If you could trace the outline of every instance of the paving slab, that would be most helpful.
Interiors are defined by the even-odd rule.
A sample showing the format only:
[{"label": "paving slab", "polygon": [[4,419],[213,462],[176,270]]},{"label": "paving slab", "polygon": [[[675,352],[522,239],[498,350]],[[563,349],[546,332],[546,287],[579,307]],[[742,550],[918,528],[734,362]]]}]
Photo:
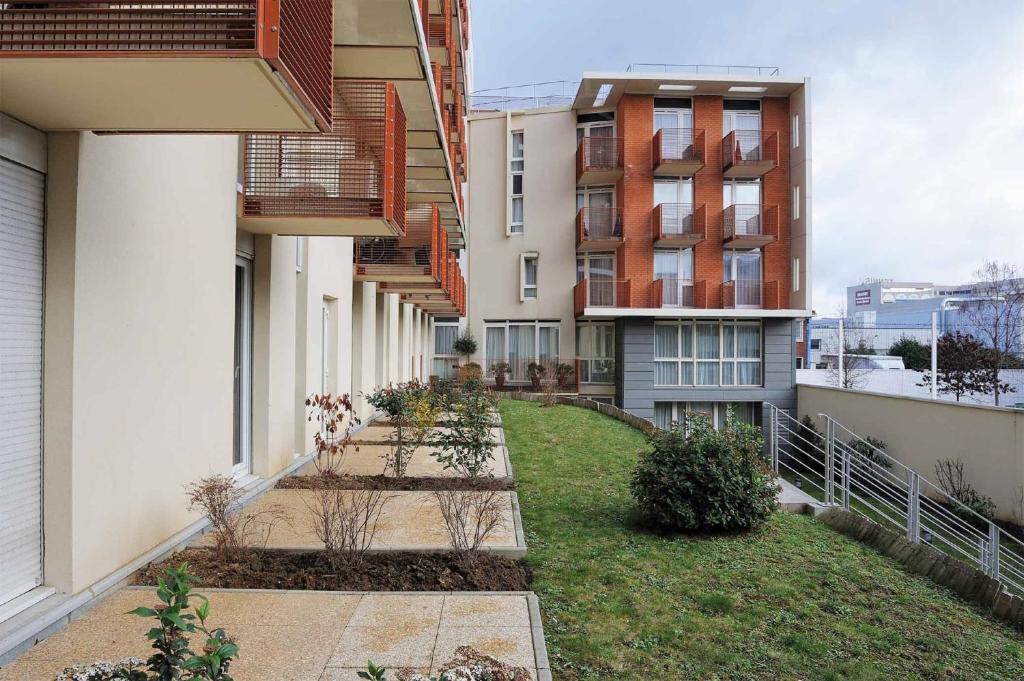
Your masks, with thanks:
[{"label": "paving slab", "polygon": [[[344,475],[363,476],[384,475],[387,467],[385,458],[392,450],[389,444],[362,444],[348,449],[340,462],[338,473]],[[410,477],[425,477],[429,478],[456,477],[460,474],[445,467],[431,454],[436,450],[431,447],[419,447],[414,450],[409,462],[406,475]],[[507,451],[503,445],[499,445],[494,448],[492,458],[485,469],[485,473],[504,481],[510,481],[512,476]],[[299,475],[311,475],[316,473],[315,466],[311,463],[300,470]]]},{"label": "paving slab", "polygon": [[[375,533],[369,549],[374,552],[393,551],[444,551],[452,549],[442,517],[433,493],[420,491],[384,491],[387,501],[375,525]],[[276,489],[267,493],[248,508],[258,512],[275,506],[284,513],[288,520],[276,524],[269,535],[266,548],[275,550],[296,551],[320,550],[324,547],[313,531],[313,506],[316,495],[310,490]],[[503,514],[501,523],[485,541],[482,549],[518,559],[526,555],[526,548],[518,508],[518,499],[515,492],[504,491],[496,493],[502,498]],[[208,533],[196,541],[195,546],[209,546],[213,544],[213,537]],[[343,490],[342,494],[353,495],[359,492]]]},{"label": "paving slab", "polygon": [[[454,656],[455,649],[467,644],[508,664],[525,667],[535,680],[550,678],[535,596],[529,592],[465,593],[322,592],[200,589],[211,600],[211,624],[224,627],[240,644],[240,656],[231,669],[236,681],[355,681],[369,660],[391,668],[409,667],[434,673]],[[151,588],[131,587],[119,591],[61,631],[42,642],[0,672],[0,681],[49,681],[66,666],[149,654],[149,647],[143,636],[149,625],[145,619],[125,614],[128,610],[157,600]]]},{"label": "paving slab", "polygon": [[[352,436],[352,442],[358,444],[386,443],[392,440],[394,431],[393,427],[386,425],[379,425],[376,423],[372,423],[368,426],[363,428]],[[491,436],[498,444],[504,444],[504,436],[502,428],[499,426],[491,428]],[[434,433],[439,433],[448,431],[448,429],[443,427],[436,427],[432,429]]]}]

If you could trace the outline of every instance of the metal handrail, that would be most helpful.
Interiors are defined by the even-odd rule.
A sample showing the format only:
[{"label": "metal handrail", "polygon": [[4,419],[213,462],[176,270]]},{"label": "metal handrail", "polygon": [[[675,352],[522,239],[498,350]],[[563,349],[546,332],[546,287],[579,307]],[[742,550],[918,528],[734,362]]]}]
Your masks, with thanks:
[{"label": "metal handrail", "polygon": [[813,495],[824,505],[840,507],[905,534],[910,542],[928,544],[946,555],[976,567],[1013,593],[1024,594],[1024,543],[952,496],[920,474],[869,442],[827,414],[817,414],[826,426],[820,443],[811,442],[802,436],[804,426],[786,412],[769,403],[770,413],[768,448],[775,473],[785,472],[822,493]]},{"label": "metal handrail", "polygon": [[695,234],[703,231],[696,228],[695,221],[695,208],[694,204],[672,203],[661,203],[656,206],[656,215],[657,221],[656,228],[660,228],[661,236],[671,236]]},{"label": "metal handrail", "polygon": [[627,65],[626,72],[648,72],[652,69],[657,72],[674,73],[691,73],[695,75],[714,73],[732,75],[778,76],[781,68],[774,66],[739,65],[689,64],[657,63],[632,63]]}]

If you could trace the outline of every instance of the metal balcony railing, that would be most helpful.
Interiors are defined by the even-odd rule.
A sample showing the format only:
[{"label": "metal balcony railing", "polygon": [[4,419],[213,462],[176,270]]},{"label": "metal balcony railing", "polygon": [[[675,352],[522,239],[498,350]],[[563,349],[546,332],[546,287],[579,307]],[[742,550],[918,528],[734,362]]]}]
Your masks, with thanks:
[{"label": "metal balcony railing", "polygon": [[[585,177],[589,173],[602,174],[621,172],[623,165],[623,137],[584,137],[579,143],[577,150],[577,176],[578,180]],[[596,177],[593,179],[605,179]]]},{"label": "metal balcony railing", "polygon": [[775,473],[790,482],[799,482],[802,490],[824,506],[839,508],[861,516],[914,543],[923,543],[953,559],[978,570],[1000,583],[1002,589],[1017,596],[1024,595],[1024,542],[953,497],[944,489],[848,428],[827,413],[816,414],[825,432],[812,430],[785,411],[769,404],[769,418],[765,430],[768,453]]},{"label": "metal balcony railing", "polygon": [[779,290],[777,281],[738,280],[724,282],[722,286],[722,294],[723,308],[729,309],[742,308],[769,309],[779,309]]},{"label": "metal balcony railing", "polygon": [[674,166],[678,166],[679,170],[691,173],[703,166],[706,154],[705,145],[705,133],[703,129],[683,128],[664,128],[657,131],[654,136],[653,149],[654,167],[662,172],[670,172]]},{"label": "metal balcony railing", "polygon": [[707,309],[706,282],[672,277],[659,277],[652,283],[652,306],[656,308],[678,307]]},{"label": "metal balcony railing", "polygon": [[333,6],[331,0],[228,0],[221,2],[142,0],[115,3],[108,0],[77,0],[73,2],[45,0],[36,2],[0,3],[0,59],[12,57],[54,58],[203,58],[254,57],[264,59],[294,91],[322,130],[329,130],[331,119],[333,67]]},{"label": "metal balcony railing", "polygon": [[599,307],[628,307],[630,303],[630,281],[600,278],[587,278],[577,283],[574,288],[574,308],[577,314],[582,314],[586,308]]},{"label": "metal balcony railing", "polygon": [[403,282],[415,281],[440,285],[442,281],[442,262],[447,260],[447,232],[441,224],[437,204],[416,204],[408,209],[406,216],[407,235],[402,238],[375,237],[357,239],[354,248],[355,275],[362,280],[386,282]]},{"label": "metal balcony railing", "polygon": [[775,132],[760,130],[734,130],[725,135],[722,144],[723,168],[727,170],[734,168],[741,170],[746,166],[750,168],[753,177],[764,173],[778,165],[779,159],[779,151],[778,136]]},{"label": "metal balcony railing", "polygon": [[698,240],[703,239],[706,232],[706,209],[704,205],[696,207],[692,204],[663,203],[656,206],[653,213],[654,237],[656,241],[669,240],[675,238],[686,237]]},{"label": "metal balcony railing", "polygon": [[723,236],[724,240],[751,247],[761,246],[778,238],[779,234],[778,206],[763,206],[756,204],[734,204],[724,209],[722,214]]},{"label": "metal balcony railing", "polygon": [[610,242],[621,241],[623,237],[622,212],[621,208],[609,207],[583,207],[578,211],[576,221],[576,240],[577,248],[588,242],[598,242],[597,247],[604,245],[608,247],[615,246]]},{"label": "metal balcony railing", "polygon": [[329,134],[305,135],[252,134],[245,137],[245,146],[242,217],[249,218],[271,217],[380,219],[391,224],[394,234],[405,234],[406,200],[406,120],[393,82],[336,80],[334,88],[333,130]]}]

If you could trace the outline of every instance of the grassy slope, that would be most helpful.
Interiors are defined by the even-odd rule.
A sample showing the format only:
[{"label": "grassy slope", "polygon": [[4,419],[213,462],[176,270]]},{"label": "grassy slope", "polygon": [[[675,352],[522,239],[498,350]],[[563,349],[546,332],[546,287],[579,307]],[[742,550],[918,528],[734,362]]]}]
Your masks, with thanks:
[{"label": "grassy slope", "polygon": [[779,513],[757,534],[735,536],[666,538],[640,532],[630,526],[629,474],[644,441],[638,431],[594,412],[568,407],[543,408],[531,403],[503,401],[501,410],[516,476],[531,564],[536,568],[534,587],[540,597],[553,672],[556,679],[825,679],[1024,679],[1024,638],[924,579],[905,573],[896,563],[840,535],[808,517]]}]

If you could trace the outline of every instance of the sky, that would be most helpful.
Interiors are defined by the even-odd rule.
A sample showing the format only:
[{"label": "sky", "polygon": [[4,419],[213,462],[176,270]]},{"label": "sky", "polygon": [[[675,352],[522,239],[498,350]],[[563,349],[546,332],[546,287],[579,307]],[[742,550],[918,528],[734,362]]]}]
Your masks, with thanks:
[{"label": "sky", "polygon": [[773,2],[693,2],[682,0],[472,0],[473,90],[555,80],[578,80],[583,71],[618,71],[633,63],[778,65],[784,78],[811,77],[812,113],[813,308],[821,315],[838,313],[848,287],[870,277],[949,283],[967,282],[987,258],[1024,265],[1024,1],[1005,2],[780,0]]}]

